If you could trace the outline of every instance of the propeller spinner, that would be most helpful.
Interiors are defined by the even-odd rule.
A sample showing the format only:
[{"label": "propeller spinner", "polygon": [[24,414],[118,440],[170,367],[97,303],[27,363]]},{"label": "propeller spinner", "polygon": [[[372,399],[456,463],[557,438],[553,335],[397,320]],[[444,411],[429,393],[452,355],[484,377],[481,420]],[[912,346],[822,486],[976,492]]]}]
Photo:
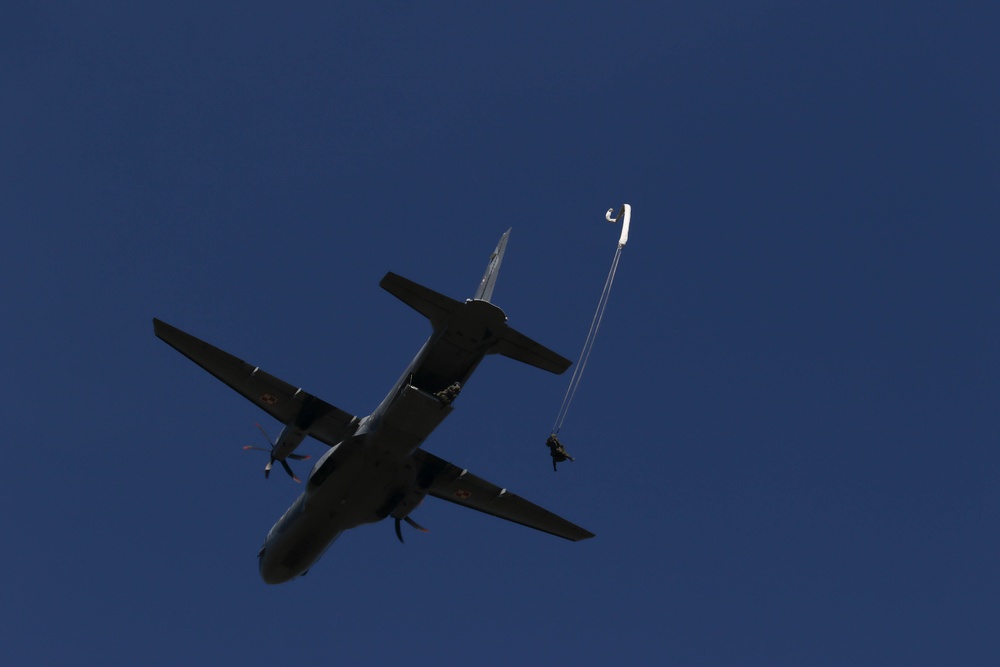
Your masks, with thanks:
[{"label": "propeller spinner", "polygon": [[[276,459],[274,455],[276,444],[272,441],[261,425],[258,423],[254,425],[261,431],[263,436],[270,446],[268,449],[251,445],[247,445],[242,448],[245,450],[252,450],[265,451],[270,455],[270,459],[265,467],[264,472],[265,478],[268,478],[274,462],[279,461],[286,472],[296,483],[301,483],[301,480],[296,476],[286,460],[282,459]],[[307,460],[311,458],[310,455],[301,455],[292,453],[287,455],[287,458],[291,458],[295,460]]]}]

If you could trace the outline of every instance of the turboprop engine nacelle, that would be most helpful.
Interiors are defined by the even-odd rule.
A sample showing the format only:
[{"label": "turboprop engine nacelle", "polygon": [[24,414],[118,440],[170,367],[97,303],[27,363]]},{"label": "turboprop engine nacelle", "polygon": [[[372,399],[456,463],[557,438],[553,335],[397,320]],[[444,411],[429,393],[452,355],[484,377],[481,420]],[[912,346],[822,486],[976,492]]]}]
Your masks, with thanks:
[{"label": "turboprop engine nacelle", "polygon": [[428,493],[428,489],[414,485],[404,496],[392,510],[391,515],[397,519],[402,519],[406,517],[420,505]]},{"label": "turboprop engine nacelle", "polygon": [[272,456],[276,460],[283,460],[291,454],[301,443],[308,434],[306,431],[297,427],[293,424],[289,424],[284,427],[275,443]]},{"label": "turboprop engine nacelle", "polygon": [[426,496],[428,492],[428,488],[415,485],[411,488],[398,503],[391,513],[395,523],[395,532],[397,537],[401,543],[404,541],[401,529],[400,521],[404,521],[414,528],[422,532],[427,532],[427,529],[421,526],[408,515],[418,507]]}]

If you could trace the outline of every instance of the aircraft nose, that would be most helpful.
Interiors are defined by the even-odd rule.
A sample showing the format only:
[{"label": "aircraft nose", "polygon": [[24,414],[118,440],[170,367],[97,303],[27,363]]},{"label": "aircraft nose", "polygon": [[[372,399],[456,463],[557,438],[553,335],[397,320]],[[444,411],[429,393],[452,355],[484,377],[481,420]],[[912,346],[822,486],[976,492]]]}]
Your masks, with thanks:
[{"label": "aircraft nose", "polygon": [[289,578],[271,568],[262,567],[260,571],[261,578],[265,583],[270,585],[283,583],[289,580]]},{"label": "aircraft nose", "polygon": [[270,558],[266,544],[258,554],[259,573],[263,581],[268,584],[277,584],[284,583],[294,578],[295,573],[279,563],[274,558]]}]

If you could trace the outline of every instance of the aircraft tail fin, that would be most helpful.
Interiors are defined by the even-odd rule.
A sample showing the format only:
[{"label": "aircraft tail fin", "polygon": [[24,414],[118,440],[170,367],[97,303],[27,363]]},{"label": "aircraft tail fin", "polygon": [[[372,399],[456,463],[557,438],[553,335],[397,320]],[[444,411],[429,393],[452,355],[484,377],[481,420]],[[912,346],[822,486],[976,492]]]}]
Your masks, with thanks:
[{"label": "aircraft tail fin", "polygon": [[[452,323],[453,316],[461,308],[470,307],[476,314],[473,320],[469,320],[469,315],[465,316],[463,327],[485,326],[482,335],[477,336],[479,344],[483,345],[479,354],[498,354],[556,374],[563,373],[572,362],[507,325],[506,316],[501,309],[490,302],[511,229],[509,228],[502,236],[491,256],[487,268],[473,299],[463,303],[389,271],[380,282],[381,287],[426,317],[436,331],[446,331]],[[495,317],[493,324],[486,324]],[[480,323],[475,318],[483,318]]]},{"label": "aircraft tail fin", "polygon": [[[446,320],[451,313],[462,304],[462,303],[389,271],[380,282],[380,286],[428,318],[435,327]],[[490,302],[511,229],[508,229],[501,237],[489,260],[487,267],[473,299]]]},{"label": "aircraft tail fin", "polygon": [[[506,326],[499,335],[499,339],[490,351],[544,370],[558,374],[562,373],[571,365],[570,361],[519,332]],[[502,236],[491,256],[485,273],[473,300],[490,301],[511,230],[509,228]]]},{"label": "aircraft tail fin", "polygon": [[473,298],[475,300],[490,301],[495,285],[511,229],[508,229],[501,237],[496,248],[491,255],[486,271]]}]

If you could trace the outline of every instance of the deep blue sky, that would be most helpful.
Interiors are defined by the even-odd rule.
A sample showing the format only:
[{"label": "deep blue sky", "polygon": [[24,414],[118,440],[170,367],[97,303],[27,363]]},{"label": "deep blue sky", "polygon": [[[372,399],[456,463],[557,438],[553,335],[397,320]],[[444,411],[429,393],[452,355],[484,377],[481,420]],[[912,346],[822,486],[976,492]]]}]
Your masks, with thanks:
[{"label": "deep blue sky", "polygon": [[[0,26],[0,262],[6,482],[0,639],[6,664],[363,664],[1000,665],[1000,453],[998,449],[1000,245],[999,13],[983,3],[842,2],[518,3],[491,10],[467,3],[370,3],[346,10],[324,3],[46,3],[8,9]],[[597,345],[562,434],[576,460],[553,475],[543,442],[569,381],[495,356],[486,360],[427,449],[591,529],[598,537],[577,545],[429,498],[414,516],[432,530],[397,544],[390,521],[346,533],[305,579],[274,588],[260,582],[254,557],[266,532],[300,490],[289,479],[261,477],[264,460],[239,449],[280,426],[152,336],[151,317],[160,317],[360,416],[375,407],[429,332],[426,322],[377,286],[389,269],[457,298],[471,297],[498,236],[514,227],[494,298],[517,328],[573,359],[579,352],[619,235],[603,211],[632,203],[633,227]]]}]

